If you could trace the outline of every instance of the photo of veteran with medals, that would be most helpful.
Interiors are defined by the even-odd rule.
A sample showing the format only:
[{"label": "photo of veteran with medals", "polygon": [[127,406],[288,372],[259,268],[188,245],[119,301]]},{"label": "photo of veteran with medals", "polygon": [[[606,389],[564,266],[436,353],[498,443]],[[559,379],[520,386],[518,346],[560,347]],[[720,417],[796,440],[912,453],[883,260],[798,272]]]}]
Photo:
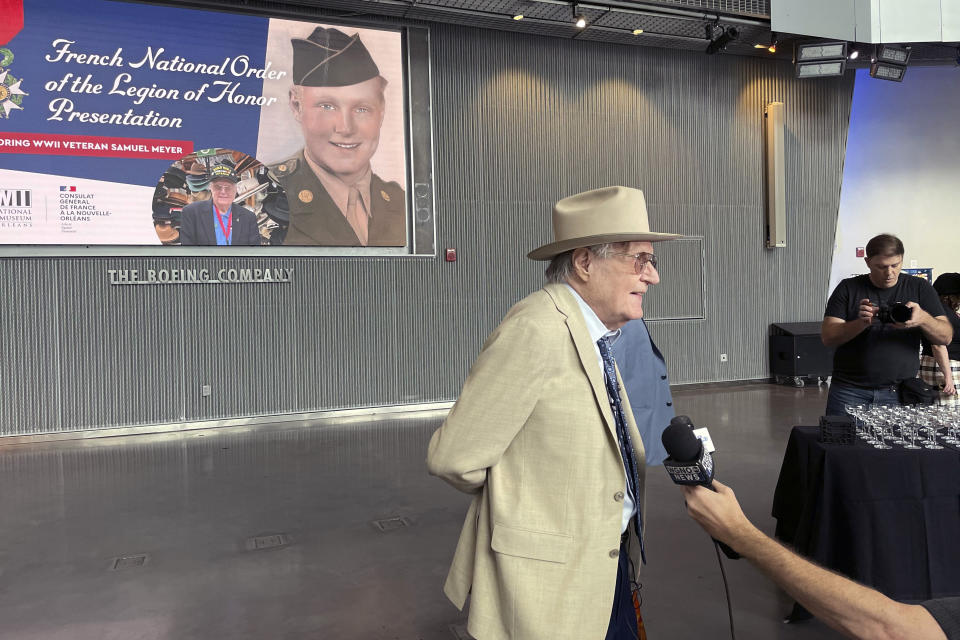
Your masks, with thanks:
[{"label": "photo of veteran with medals", "polygon": [[183,207],[180,217],[179,239],[182,246],[208,245],[213,246],[257,246],[261,244],[256,214],[234,201],[237,196],[240,179],[233,167],[226,164],[219,164],[212,167],[209,173],[209,184],[207,188],[211,195],[209,200],[196,201]]},{"label": "photo of veteran with medals", "polygon": [[[288,92],[288,107],[302,134],[302,148],[292,156],[270,165],[271,177],[284,188],[289,208],[289,223],[281,244],[288,246],[401,247],[407,245],[407,220],[405,191],[400,182],[405,160],[402,127],[402,93],[397,105],[388,104],[386,90],[389,83],[355,28],[315,26],[308,37],[293,37],[288,40],[292,49],[292,84]],[[374,158],[381,146],[381,131],[389,108],[394,108],[394,121],[399,119],[401,131],[392,131],[392,137],[400,142],[387,152],[394,180],[382,178],[374,169]],[[263,116],[261,123],[261,145],[265,142]],[[399,43],[400,34],[385,32]]]}]

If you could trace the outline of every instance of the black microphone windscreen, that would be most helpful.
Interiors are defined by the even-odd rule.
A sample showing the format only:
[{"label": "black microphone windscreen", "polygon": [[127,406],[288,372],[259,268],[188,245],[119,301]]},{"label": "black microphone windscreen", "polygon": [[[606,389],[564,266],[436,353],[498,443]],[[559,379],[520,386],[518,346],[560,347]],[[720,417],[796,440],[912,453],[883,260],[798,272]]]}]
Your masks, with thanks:
[{"label": "black microphone windscreen", "polygon": [[677,462],[690,462],[699,459],[702,449],[702,443],[694,434],[690,426],[672,421],[670,425],[665,429],[662,435],[662,443],[668,455]]},{"label": "black microphone windscreen", "polygon": [[691,429],[695,428],[692,422],[688,416],[684,415],[678,415],[671,419],[670,424],[674,424],[685,425]]}]

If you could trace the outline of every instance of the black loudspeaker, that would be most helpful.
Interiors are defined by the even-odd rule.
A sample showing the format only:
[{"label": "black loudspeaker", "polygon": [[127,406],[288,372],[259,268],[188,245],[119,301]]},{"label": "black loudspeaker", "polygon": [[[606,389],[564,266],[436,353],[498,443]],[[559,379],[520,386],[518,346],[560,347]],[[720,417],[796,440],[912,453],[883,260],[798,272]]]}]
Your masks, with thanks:
[{"label": "black loudspeaker", "polygon": [[785,378],[790,378],[798,386],[802,386],[803,378],[825,378],[831,375],[833,366],[833,349],[827,347],[822,344],[820,334],[821,322],[802,322],[798,323],[776,323],[771,325],[769,341],[769,361],[771,374],[779,383]]}]

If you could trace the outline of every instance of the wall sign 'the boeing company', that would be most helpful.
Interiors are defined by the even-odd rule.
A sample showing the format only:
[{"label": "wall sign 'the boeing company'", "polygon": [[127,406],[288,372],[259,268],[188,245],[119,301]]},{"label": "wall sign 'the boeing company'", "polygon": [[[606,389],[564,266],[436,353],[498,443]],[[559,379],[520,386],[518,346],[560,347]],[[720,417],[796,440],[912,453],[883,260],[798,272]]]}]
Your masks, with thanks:
[{"label": "wall sign 'the boeing company'", "polygon": [[183,284],[284,284],[292,282],[294,268],[227,268],[211,269],[207,268],[193,269],[184,268],[168,269],[110,269],[106,271],[111,285],[160,285]]}]

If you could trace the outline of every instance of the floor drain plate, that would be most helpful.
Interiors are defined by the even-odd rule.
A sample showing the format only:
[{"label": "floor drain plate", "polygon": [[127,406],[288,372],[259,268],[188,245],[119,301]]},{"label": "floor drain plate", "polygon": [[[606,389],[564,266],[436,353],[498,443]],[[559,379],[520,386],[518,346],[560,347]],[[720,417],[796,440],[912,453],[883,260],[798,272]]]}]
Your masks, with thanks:
[{"label": "floor drain plate", "polygon": [[286,546],[290,543],[290,537],[286,534],[267,534],[269,535],[256,536],[249,538],[246,542],[246,546],[247,550],[261,550],[281,547]]},{"label": "floor drain plate", "polygon": [[148,558],[148,554],[136,554],[138,555],[123,556],[114,558],[110,566],[111,571],[116,571],[137,568],[144,566],[147,562]]},{"label": "floor drain plate", "polygon": [[391,532],[408,527],[410,526],[410,522],[407,518],[401,517],[392,517],[373,521],[374,526],[381,532],[386,533]]}]

